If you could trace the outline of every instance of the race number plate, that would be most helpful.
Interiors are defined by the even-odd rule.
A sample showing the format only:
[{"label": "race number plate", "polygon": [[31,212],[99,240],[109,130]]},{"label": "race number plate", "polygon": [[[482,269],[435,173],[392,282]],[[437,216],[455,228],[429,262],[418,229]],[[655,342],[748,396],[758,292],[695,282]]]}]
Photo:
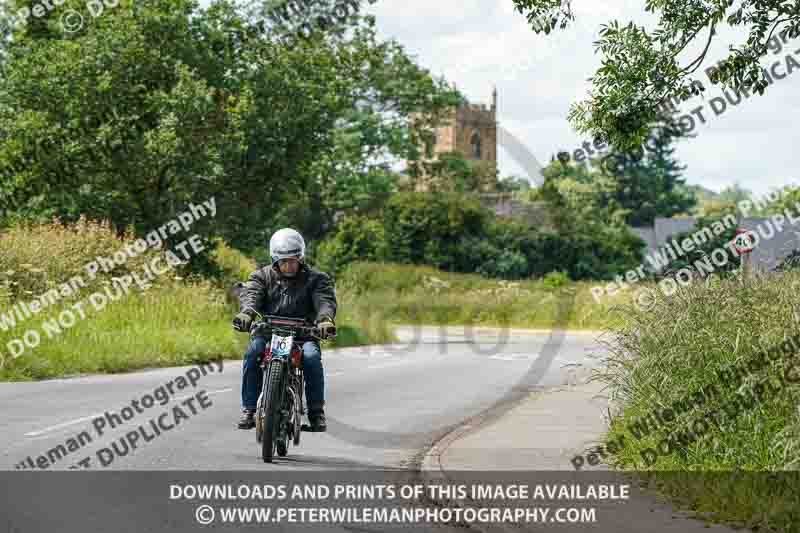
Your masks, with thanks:
[{"label": "race number plate", "polygon": [[293,336],[281,336],[274,333],[271,340],[271,346],[270,351],[273,357],[280,357],[285,359],[289,356],[293,342]]}]

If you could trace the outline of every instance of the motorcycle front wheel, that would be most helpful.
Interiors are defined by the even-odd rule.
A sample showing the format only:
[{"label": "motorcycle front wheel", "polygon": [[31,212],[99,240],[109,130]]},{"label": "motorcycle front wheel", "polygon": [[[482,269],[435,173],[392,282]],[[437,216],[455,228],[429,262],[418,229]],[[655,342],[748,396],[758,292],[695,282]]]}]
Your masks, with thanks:
[{"label": "motorcycle front wheel", "polygon": [[279,422],[283,391],[281,385],[283,366],[282,361],[274,360],[270,362],[268,377],[267,400],[263,427],[262,446],[262,458],[264,462],[271,463],[274,455],[276,446],[277,426]]},{"label": "motorcycle front wheel", "polygon": [[259,445],[262,442],[264,422],[265,410],[264,400],[266,388],[266,386],[262,386],[262,393],[259,395],[255,417],[255,428],[256,440]]}]

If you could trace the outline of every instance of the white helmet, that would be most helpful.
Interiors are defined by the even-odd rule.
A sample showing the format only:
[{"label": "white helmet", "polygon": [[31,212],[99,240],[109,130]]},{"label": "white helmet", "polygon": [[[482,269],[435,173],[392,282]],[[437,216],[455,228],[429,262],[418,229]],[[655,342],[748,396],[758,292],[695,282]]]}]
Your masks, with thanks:
[{"label": "white helmet", "polygon": [[305,256],[305,243],[303,238],[300,233],[293,229],[289,228],[283,228],[274,233],[270,240],[270,254],[273,266],[281,259],[288,258],[296,258],[303,263]]}]

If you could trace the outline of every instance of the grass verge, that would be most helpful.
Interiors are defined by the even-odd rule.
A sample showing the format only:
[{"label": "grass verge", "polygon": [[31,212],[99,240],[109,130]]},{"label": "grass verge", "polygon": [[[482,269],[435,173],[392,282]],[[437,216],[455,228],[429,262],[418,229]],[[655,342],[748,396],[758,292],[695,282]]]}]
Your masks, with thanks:
[{"label": "grass verge", "polygon": [[682,289],[670,298],[658,296],[652,310],[647,311],[629,306],[624,309],[624,324],[614,328],[608,342],[609,353],[604,371],[595,377],[612,388],[615,408],[605,443],[618,443],[611,462],[617,468],[639,471],[650,484],[686,507],[716,521],[732,522],[763,531],[800,531],[800,409],[800,354],[790,339],[800,334],[800,273],[790,272],[743,281],[714,279]]},{"label": "grass verge", "polygon": [[[0,248],[5,252],[0,259],[0,381],[18,381],[53,378],[79,374],[124,372],[150,367],[180,366],[220,359],[242,358],[248,335],[233,331],[230,324],[239,307],[226,298],[226,287],[230,282],[244,278],[255,269],[255,262],[221,243],[214,258],[224,274],[222,280],[183,279],[173,274],[162,275],[145,291],[136,289],[96,310],[87,300],[89,296],[112,286],[114,277],[137,271],[143,260],[132,261],[122,269],[97,276],[88,286],[68,295],[30,317],[11,325],[7,318],[13,305],[21,301],[29,302],[75,275],[86,278],[84,267],[95,255],[86,256],[82,239],[103,239],[103,249],[94,244],[88,248],[90,253],[104,255],[128,243],[112,234],[110,228],[82,223],[73,228],[64,228],[55,223],[44,226],[15,228],[0,233]],[[362,320],[355,314],[346,293],[339,296],[341,312],[337,318],[340,334],[335,340],[325,343],[323,348],[390,342],[394,336],[385,323]],[[82,300],[82,315],[73,309],[74,322],[60,314]],[[20,346],[27,333],[30,346]],[[58,252],[49,256],[48,249]]]},{"label": "grass verge", "polygon": [[371,263],[355,263],[350,265],[336,281],[337,290],[348,295],[354,314],[367,319],[367,323],[388,322],[394,324],[471,325],[541,329],[549,329],[554,326],[559,306],[574,299],[564,321],[564,327],[579,330],[597,330],[615,325],[617,318],[608,311],[619,298],[598,304],[591,297],[590,288],[596,284],[588,282],[565,282],[556,277],[536,280],[509,281],[490,279],[477,275],[448,273],[429,267]]}]

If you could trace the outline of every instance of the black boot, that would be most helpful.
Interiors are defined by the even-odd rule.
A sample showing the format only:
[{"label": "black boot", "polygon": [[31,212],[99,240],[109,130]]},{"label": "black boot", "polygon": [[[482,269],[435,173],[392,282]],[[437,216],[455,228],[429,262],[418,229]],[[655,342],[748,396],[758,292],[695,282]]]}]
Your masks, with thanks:
[{"label": "black boot", "polygon": [[310,409],[308,415],[310,426],[310,432],[325,432],[327,428],[326,423],[325,417],[324,410],[322,406],[318,406]]},{"label": "black boot", "polygon": [[238,428],[247,430],[251,429],[255,427],[255,410],[243,409],[242,411],[242,415],[238,423]]}]

